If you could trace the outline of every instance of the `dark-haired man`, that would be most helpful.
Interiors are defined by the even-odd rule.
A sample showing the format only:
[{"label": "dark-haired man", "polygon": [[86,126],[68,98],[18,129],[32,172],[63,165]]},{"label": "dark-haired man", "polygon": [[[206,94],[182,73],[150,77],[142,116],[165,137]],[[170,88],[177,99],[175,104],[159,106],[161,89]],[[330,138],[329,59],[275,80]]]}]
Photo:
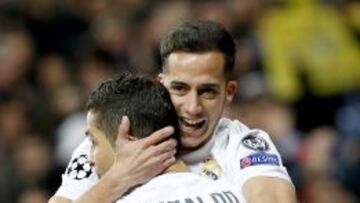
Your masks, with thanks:
[{"label": "dark-haired man", "polygon": [[[223,26],[217,23],[209,21],[191,21],[174,26],[166,35],[161,42],[161,54],[163,65],[163,70],[159,77],[160,81],[166,86],[170,93],[171,98],[179,117],[181,136],[180,140],[182,147],[180,151],[183,160],[189,165],[192,172],[210,177],[214,179],[226,179],[234,183],[239,191],[243,192],[248,203],[268,202],[277,203],[290,203],[296,201],[294,189],[290,179],[282,163],[281,158],[270,138],[266,133],[260,130],[250,129],[238,121],[220,119],[225,106],[231,102],[237,88],[237,82],[231,77],[235,58],[235,47],[233,39]],[[135,185],[146,181],[151,176],[130,171],[119,161],[103,176],[110,177],[101,180],[77,201],[82,202],[90,202],[96,200],[104,202],[110,202],[124,194],[126,190]],[[129,123],[125,122],[120,126],[119,135],[126,134]],[[160,133],[156,132],[148,138],[156,137]],[[63,192],[55,195],[67,197]],[[171,160],[167,157],[161,163]],[[152,145],[154,149],[159,145]],[[152,171],[148,167],[146,172]],[[136,145],[141,147],[141,142]],[[64,186],[60,190],[64,191]]]}]

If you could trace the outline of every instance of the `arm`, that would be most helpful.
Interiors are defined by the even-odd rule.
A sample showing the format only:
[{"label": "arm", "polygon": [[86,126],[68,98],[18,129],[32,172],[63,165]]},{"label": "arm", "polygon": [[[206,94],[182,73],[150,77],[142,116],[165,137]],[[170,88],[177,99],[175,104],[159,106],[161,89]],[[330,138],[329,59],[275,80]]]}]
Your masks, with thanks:
[{"label": "arm", "polygon": [[244,184],[243,189],[244,194],[246,199],[248,203],[262,203],[266,202],[277,203],[295,203],[297,202],[294,188],[289,181],[283,180],[279,178],[263,177],[255,177],[250,179]]},{"label": "arm", "polygon": [[167,127],[157,131],[147,138],[136,141],[129,142],[127,139],[128,133],[130,126],[128,119],[124,119],[119,128],[118,137],[116,145],[117,154],[113,165],[111,168],[96,184],[74,201],[61,197],[55,196],[50,199],[49,203],[67,203],[74,202],[79,203],[84,202],[88,203],[97,202],[107,203],[114,202],[126,193],[131,188],[135,186],[146,182],[172,164],[175,160],[174,156],[175,152],[176,142],[173,140],[166,140],[173,132],[173,128]]},{"label": "arm", "polygon": [[54,196],[49,199],[48,203],[69,203],[73,202],[69,199],[62,197]]}]

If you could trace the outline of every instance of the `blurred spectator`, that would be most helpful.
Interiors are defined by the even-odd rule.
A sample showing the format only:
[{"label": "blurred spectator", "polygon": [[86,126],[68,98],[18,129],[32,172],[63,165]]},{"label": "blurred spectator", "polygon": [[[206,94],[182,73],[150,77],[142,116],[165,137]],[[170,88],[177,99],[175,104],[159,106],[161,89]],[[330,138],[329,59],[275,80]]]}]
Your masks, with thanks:
[{"label": "blurred spectator", "polygon": [[129,55],[128,51],[129,47],[129,42],[131,42],[130,36],[132,36],[131,29],[129,22],[125,21],[116,15],[104,15],[93,21],[92,26],[92,36],[94,39],[96,46],[99,50],[101,52],[105,55],[115,64],[120,68],[129,67]]},{"label": "blurred spectator", "polygon": [[161,65],[159,52],[158,48],[161,38],[168,28],[180,21],[191,19],[192,15],[192,8],[190,2],[184,1],[174,0],[176,1],[165,1],[159,4],[155,4],[148,14],[148,18],[144,20],[144,26],[138,26],[138,33],[142,33],[141,35],[137,35],[136,34],[137,38],[131,48],[132,57],[132,61],[135,66],[142,69],[136,71],[143,74],[150,74],[154,75],[159,73]]},{"label": "blurred spectator", "polygon": [[342,184],[351,192],[356,195],[358,200],[360,200],[360,134],[360,128],[359,124],[360,120],[360,96],[359,92],[356,92],[346,95],[344,104],[337,113],[336,118],[336,126],[341,134],[342,135],[338,149],[339,155],[339,164],[337,169],[337,174]]},{"label": "blurred spectator", "polygon": [[20,27],[12,27],[12,29],[10,24],[8,29],[4,26],[0,31],[0,93],[0,97],[4,94],[10,93],[18,88],[26,82],[26,77],[31,65],[33,55],[34,55],[32,47],[32,41],[29,35]]},{"label": "blurred spectator", "polygon": [[[82,57],[77,60],[76,64],[78,68],[77,73],[78,71],[77,79],[80,86],[83,93],[84,98],[91,93],[91,91],[95,89],[100,83],[111,76],[114,72],[114,68],[104,59],[100,57],[95,54],[89,54]],[[121,71],[129,71],[128,67],[123,67],[125,68]]]},{"label": "blurred spectator", "polygon": [[3,170],[0,177],[1,187],[1,193],[0,198],[2,202],[15,202],[26,191],[35,188],[42,188],[47,192],[44,194],[47,198],[52,191],[53,193],[60,181],[60,178],[52,175],[53,169],[51,147],[47,141],[42,136],[30,134],[26,134],[13,148],[17,149],[12,156],[12,160],[7,162],[6,166]]},{"label": "blurred spectator", "polygon": [[45,191],[36,189],[31,189],[27,191],[22,193],[19,198],[18,203],[44,203],[48,202],[49,196]]},{"label": "blurred spectator", "polygon": [[12,154],[16,152],[15,146],[30,130],[31,123],[30,122],[30,118],[24,102],[16,100],[11,100],[6,102],[2,102],[0,106],[0,151],[1,149],[0,157],[0,161],[1,165],[6,164],[4,163],[13,157],[9,156],[7,154]]},{"label": "blurred spectator", "polygon": [[[314,203],[337,202],[355,202],[355,198],[342,188],[339,181],[334,177],[337,164],[335,154],[336,144],[338,141],[338,136],[336,131],[330,127],[320,127],[310,132],[308,136],[304,140],[299,158],[302,165],[304,176],[304,183],[300,189],[300,200],[304,202]],[[326,190],[326,193],[322,192]]]}]

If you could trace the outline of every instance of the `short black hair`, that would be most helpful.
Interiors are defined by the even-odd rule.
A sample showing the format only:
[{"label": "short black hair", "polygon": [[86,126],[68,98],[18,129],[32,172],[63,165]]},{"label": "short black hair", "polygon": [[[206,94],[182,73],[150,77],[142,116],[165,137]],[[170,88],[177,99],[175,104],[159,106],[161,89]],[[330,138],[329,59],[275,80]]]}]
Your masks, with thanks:
[{"label": "short black hair", "polygon": [[177,51],[200,53],[212,51],[218,51],[224,54],[225,58],[225,67],[224,69],[226,78],[231,79],[235,61],[235,56],[236,50],[234,41],[230,33],[226,29],[226,28],[219,23],[213,21],[201,20],[195,20],[193,21],[189,21],[183,22],[171,28],[161,41],[160,46],[160,53],[163,66],[163,71],[166,71],[167,63],[167,59],[170,54]]},{"label": "short black hair", "polygon": [[153,132],[167,126],[173,126],[175,130],[173,137],[179,142],[179,126],[178,119],[175,108],[172,103],[170,95],[168,91],[160,82],[145,76],[136,76],[129,73],[124,73],[104,82],[95,90],[90,95],[87,102],[87,110],[95,113],[96,117],[97,127],[104,132],[106,136],[113,145],[115,143],[119,125],[123,116],[127,115],[130,121],[130,134],[137,138],[143,138],[148,136]]}]

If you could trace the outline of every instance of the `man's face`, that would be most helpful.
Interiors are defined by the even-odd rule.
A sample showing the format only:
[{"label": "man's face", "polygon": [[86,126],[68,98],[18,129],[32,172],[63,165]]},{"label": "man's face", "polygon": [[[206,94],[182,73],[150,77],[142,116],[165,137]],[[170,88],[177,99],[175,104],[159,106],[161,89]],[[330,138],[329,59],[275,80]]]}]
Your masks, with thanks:
[{"label": "man's face", "polygon": [[238,84],[234,81],[226,81],[224,70],[225,58],[224,54],[214,51],[203,53],[172,52],[167,59],[167,70],[162,74],[160,74],[160,80],[168,89],[171,95],[172,101],[177,111],[180,121],[181,138],[182,146],[186,149],[192,150],[201,146],[211,137],[218,122],[222,114],[225,105],[231,102]]},{"label": "man's face", "polygon": [[98,175],[100,176],[110,169],[114,162],[115,153],[113,149],[113,148],[108,140],[105,136],[104,132],[97,128],[96,121],[96,113],[89,111],[87,115],[87,129],[86,133],[89,138],[90,138],[92,145],[90,153],[90,161],[95,164],[95,168]]}]

